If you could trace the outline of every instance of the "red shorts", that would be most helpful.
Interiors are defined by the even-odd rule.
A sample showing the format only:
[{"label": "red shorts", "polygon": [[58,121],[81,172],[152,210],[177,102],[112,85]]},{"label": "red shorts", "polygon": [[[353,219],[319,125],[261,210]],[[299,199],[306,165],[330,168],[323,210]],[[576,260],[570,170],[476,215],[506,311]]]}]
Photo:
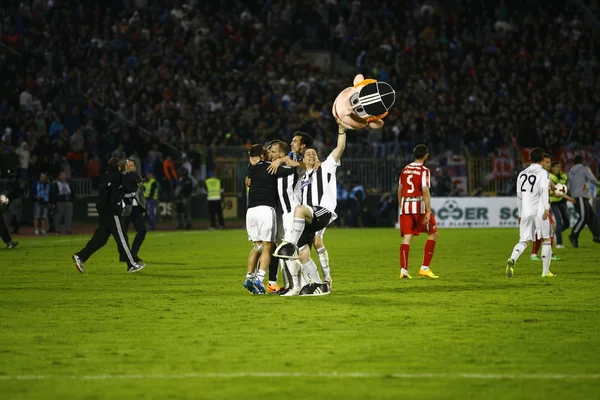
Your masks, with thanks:
[{"label": "red shorts", "polygon": [[425,233],[429,234],[437,232],[437,225],[433,212],[430,217],[429,224],[425,225],[423,221],[425,214],[400,214],[400,224],[401,236],[408,234],[415,235],[419,235],[419,233]]},{"label": "red shorts", "polygon": [[553,217],[552,213],[549,213],[549,220],[551,225],[555,224],[555,221]]}]

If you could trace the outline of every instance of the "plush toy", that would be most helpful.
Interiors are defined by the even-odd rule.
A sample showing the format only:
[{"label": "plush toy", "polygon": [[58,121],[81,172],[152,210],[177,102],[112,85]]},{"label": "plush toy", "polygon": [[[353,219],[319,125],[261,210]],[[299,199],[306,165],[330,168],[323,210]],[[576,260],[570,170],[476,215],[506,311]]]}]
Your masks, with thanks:
[{"label": "plush toy", "polygon": [[353,86],[345,89],[338,95],[334,102],[332,109],[333,116],[347,129],[356,130],[368,126],[374,129],[380,129],[384,123],[382,119],[387,115],[388,111],[395,102],[395,93],[392,87],[388,84],[384,82],[379,82],[373,79],[364,79],[363,74],[359,74],[354,77]]}]

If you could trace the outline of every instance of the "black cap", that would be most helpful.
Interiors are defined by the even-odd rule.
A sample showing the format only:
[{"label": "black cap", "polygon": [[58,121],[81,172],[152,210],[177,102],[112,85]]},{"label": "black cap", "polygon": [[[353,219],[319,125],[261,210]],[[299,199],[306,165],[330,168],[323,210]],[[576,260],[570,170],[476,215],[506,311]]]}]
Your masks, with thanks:
[{"label": "black cap", "polygon": [[386,113],[393,105],[395,101],[395,91],[390,85],[384,82],[375,82],[362,87],[359,93],[359,97],[360,103],[363,107],[366,113],[372,116],[377,116]]}]

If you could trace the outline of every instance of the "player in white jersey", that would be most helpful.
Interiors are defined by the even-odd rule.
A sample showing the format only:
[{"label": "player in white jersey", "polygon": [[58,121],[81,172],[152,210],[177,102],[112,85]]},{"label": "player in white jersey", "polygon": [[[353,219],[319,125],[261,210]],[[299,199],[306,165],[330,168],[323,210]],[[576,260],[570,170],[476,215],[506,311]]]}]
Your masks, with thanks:
[{"label": "player in white jersey", "polygon": [[[345,149],[346,141],[345,128],[339,124],[337,146],[319,168],[315,170],[315,164],[318,158],[315,148],[307,148],[304,152],[304,162],[307,168],[306,172],[300,184],[300,188],[302,195],[302,205],[295,207],[292,229],[288,238],[289,242],[285,241],[273,252],[276,257],[292,259],[298,258],[302,264],[303,273],[309,284],[302,288],[299,295],[324,295],[330,293],[330,285],[322,282],[317,270],[317,266],[310,256],[310,249],[316,233],[326,227],[338,217],[335,211],[337,204],[337,190],[336,171],[340,164],[340,159]],[[330,268],[324,269],[324,277],[327,283],[331,283]]]},{"label": "player in white jersey", "polygon": [[[280,165],[286,164],[286,165],[297,168],[298,181],[300,181],[305,172],[304,167],[302,162],[305,149],[312,147],[313,141],[312,137],[305,132],[297,131],[294,135],[293,139],[290,144],[291,151],[288,155],[272,161],[269,171],[274,174]],[[324,243],[323,239],[326,228],[324,228],[315,233],[313,243],[319,259],[319,263],[324,274],[327,276],[330,269],[329,262],[329,255]],[[315,169],[319,169],[320,161],[317,159],[315,165]],[[290,272],[293,276],[295,268]],[[301,194],[299,200],[301,202]],[[331,283],[331,278],[328,282]]]},{"label": "player in white jersey", "polygon": [[547,170],[550,163],[550,156],[540,148],[534,148],[530,154],[532,164],[525,169],[519,174],[516,187],[519,216],[520,241],[514,247],[511,255],[507,262],[506,271],[508,277],[512,277],[514,273],[514,267],[517,260],[535,237],[537,233],[542,239],[542,260],[543,268],[542,277],[555,277],[549,270],[552,252],[551,243],[551,236],[549,190],[549,175]]},{"label": "player in white jersey", "polygon": [[[290,232],[293,222],[293,214],[296,206],[300,204],[299,197],[296,188],[297,184],[303,175],[305,167],[303,163],[298,163],[295,174],[278,178],[277,183],[278,200],[277,237],[277,244],[279,244],[284,240],[286,232]],[[284,288],[278,290],[278,294],[285,295],[289,290],[291,286],[291,276],[298,275],[301,268],[298,260],[289,260],[279,259],[279,264],[283,274],[284,280]],[[280,141],[274,141],[269,147],[269,157],[272,162],[276,162],[285,157],[289,152],[290,147],[286,142]],[[277,286],[276,282],[269,282],[269,286]],[[289,160],[290,163],[297,164],[293,160]]]}]

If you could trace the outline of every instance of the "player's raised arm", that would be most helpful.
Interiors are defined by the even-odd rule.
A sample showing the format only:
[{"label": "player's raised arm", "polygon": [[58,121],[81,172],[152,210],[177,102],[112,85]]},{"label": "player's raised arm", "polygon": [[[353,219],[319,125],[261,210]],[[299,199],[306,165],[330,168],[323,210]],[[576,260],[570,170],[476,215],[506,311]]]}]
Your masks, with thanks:
[{"label": "player's raised arm", "polygon": [[272,174],[272,175],[276,174],[277,171],[280,165],[286,163],[292,159],[287,155],[283,157],[276,160],[273,160],[270,165],[267,169],[268,173]]},{"label": "player's raised arm", "polygon": [[333,150],[331,154],[333,158],[336,163],[340,163],[339,162],[344,151],[346,146],[346,133],[345,135],[346,130],[343,126],[338,123],[338,134],[337,145],[335,149]]}]

